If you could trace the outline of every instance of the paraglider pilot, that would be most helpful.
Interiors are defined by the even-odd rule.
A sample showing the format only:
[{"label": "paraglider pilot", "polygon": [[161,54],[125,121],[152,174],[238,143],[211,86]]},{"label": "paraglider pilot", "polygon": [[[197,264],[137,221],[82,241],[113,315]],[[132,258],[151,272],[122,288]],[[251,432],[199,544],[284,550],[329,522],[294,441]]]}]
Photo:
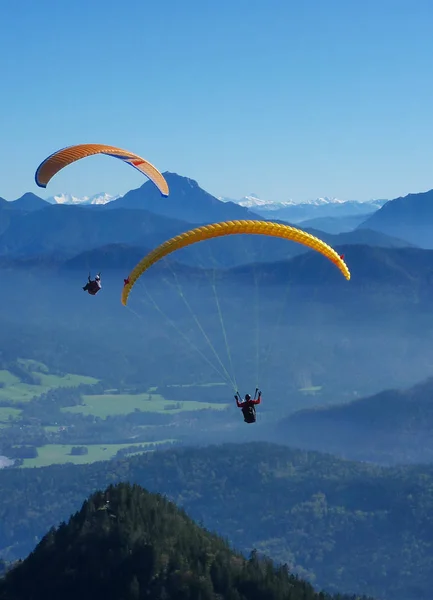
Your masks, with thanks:
[{"label": "paraglider pilot", "polygon": [[87,284],[83,287],[83,290],[88,292],[91,295],[96,295],[101,289],[101,282],[100,273],[98,273],[93,281],[91,278],[89,273]]},{"label": "paraglider pilot", "polygon": [[242,409],[243,416],[246,423],[252,423],[256,422],[256,410],[255,406],[261,403],[261,392],[256,388],[254,399],[251,399],[251,395],[246,394],[243,401],[237,391],[234,397],[236,401],[237,407]]}]

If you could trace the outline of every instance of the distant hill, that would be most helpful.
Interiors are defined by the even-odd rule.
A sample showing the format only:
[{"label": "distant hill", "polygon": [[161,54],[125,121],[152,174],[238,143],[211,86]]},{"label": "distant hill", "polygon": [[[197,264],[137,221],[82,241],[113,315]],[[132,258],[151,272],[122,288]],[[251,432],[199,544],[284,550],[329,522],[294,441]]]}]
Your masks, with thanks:
[{"label": "distant hill", "polygon": [[304,229],[312,228],[313,229],[332,234],[336,234],[353,231],[358,226],[366,220],[366,215],[350,215],[339,217],[340,216],[318,217],[305,220],[298,223],[298,226]]},{"label": "distant hill", "polygon": [[388,201],[385,200],[370,201],[372,202],[340,201],[328,201],[316,203],[294,203],[277,209],[277,205],[271,206],[253,206],[250,208],[263,217],[269,219],[278,219],[287,222],[298,224],[302,221],[319,218],[328,217],[345,217],[358,215],[367,217],[376,211]]},{"label": "distant hill", "polygon": [[[331,591],[351,591],[387,600],[430,600],[433,577],[433,556],[431,551],[433,502],[431,492],[433,469],[427,466],[389,469],[337,459],[332,456],[261,443],[244,443],[165,451],[84,466],[62,465],[40,469],[0,471],[0,511],[9,517],[0,521],[0,554],[34,547],[36,537],[44,536],[52,525],[68,519],[70,514],[79,508],[87,495],[121,480],[139,484],[150,491],[165,494],[210,531],[216,531],[245,554],[255,548],[282,563],[286,562],[292,571]],[[193,534],[184,517],[179,522],[176,511],[160,499],[159,506],[171,514],[166,521],[152,497],[146,500],[123,491],[110,497],[111,510],[97,511],[108,498],[100,495],[89,500],[72,520],[58,531],[49,533],[10,584],[11,593],[23,586],[46,591],[47,581],[59,587],[67,566],[78,575],[82,573],[74,559],[80,549],[82,569],[89,564],[91,581],[107,570],[101,569],[109,554],[113,556],[112,569],[118,574],[118,545],[130,550],[123,555],[133,562],[134,552],[145,539],[157,552],[148,564],[157,564],[163,550],[171,557],[169,539],[175,551],[182,544],[187,557],[191,547],[186,538],[198,549],[205,540],[200,529]],[[55,598],[65,597],[62,588],[54,587]],[[129,573],[128,562],[122,562],[122,568]],[[28,595],[11,597],[26,600]],[[42,577],[34,579],[36,570]],[[23,520],[23,507],[28,508]]]},{"label": "distant hill", "polygon": [[13,210],[10,206],[12,203],[5,200],[3,201],[0,200],[0,239],[2,234],[11,226],[11,224],[16,222],[19,218],[25,214],[24,211],[18,210]]},{"label": "distant hill", "polygon": [[[394,303],[400,302],[397,290],[410,289],[419,296],[419,300],[428,302],[433,290],[433,251],[414,248],[390,248],[360,244],[333,244],[337,251],[343,254],[351,272],[351,281],[347,282],[336,267],[319,253],[297,244],[283,240],[264,239],[254,246],[254,236],[231,236],[231,239],[216,240],[220,247],[198,244],[171,254],[151,268],[145,278],[160,276],[164,271],[174,269],[179,277],[193,278],[203,277],[206,270],[211,278],[215,270],[220,271],[219,281],[254,284],[255,277],[260,285],[286,285],[331,286],[328,293],[337,294],[344,292],[350,294],[351,290],[373,288],[380,290],[387,288],[396,292]],[[112,271],[120,271],[126,276],[130,271],[149,251],[149,247],[122,242],[110,243],[76,253],[73,246],[63,246],[61,253],[48,238],[46,253],[0,256],[0,268],[5,269],[60,267],[63,272],[69,270],[83,272],[104,270],[106,276]],[[115,226],[117,237],[128,238],[130,220],[126,219],[126,228]],[[361,230],[353,234],[370,238],[370,233]],[[142,237],[145,241],[155,239],[157,233]],[[351,234],[339,234],[343,239]],[[135,211],[124,211],[132,216]],[[239,263],[232,265],[237,256]],[[144,222],[137,222],[140,228]],[[145,221],[150,228],[152,223]],[[77,207],[62,207],[73,209]]]},{"label": "distant hill", "polygon": [[403,289],[412,289],[414,293],[424,294],[426,301],[433,290],[433,251],[411,248],[385,248],[360,245],[336,245],[337,250],[343,254],[351,272],[351,281],[347,282],[336,267],[319,253],[313,252],[304,253],[286,261],[277,261],[255,266],[247,265],[232,269],[228,273],[232,276],[239,279],[243,276],[252,278],[254,271],[258,277],[270,285],[286,282],[295,284],[308,285],[315,284],[319,286],[330,284],[340,292],[369,287],[378,290],[385,287],[394,288],[396,294]]},{"label": "distant hill", "polygon": [[277,439],[288,442],[293,446],[334,453],[346,458],[388,464],[417,463],[433,463],[433,378],[406,390],[388,390],[344,405],[300,411],[279,424],[277,428]]},{"label": "distant hill", "polygon": [[365,220],[361,227],[376,230],[408,241],[421,247],[433,249],[433,189],[427,192],[410,194],[404,197],[398,198],[387,203],[379,210]]},{"label": "distant hill", "polygon": [[[132,246],[125,244],[111,244],[88,251],[84,252],[61,263],[60,272],[75,271],[85,275],[89,269],[94,273],[101,270],[104,276],[112,272],[121,271],[125,278],[133,267],[145,256],[149,253],[150,249],[142,247]],[[181,264],[176,259],[176,255],[174,254],[168,258],[159,262],[151,268],[146,276],[146,282],[155,277],[160,278],[166,274],[171,275],[174,271],[177,277],[193,278],[205,278],[205,270]],[[0,258],[0,268],[2,267],[1,256]]]},{"label": "distant hill", "polygon": [[84,273],[89,269],[90,264],[92,267],[91,271],[119,270],[124,271],[126,277],[127,273],[149,252],[148,248],[132,246],[125,244],[108,244],[94,249],[85,251],[67,260],[62,263],[62,270],[67,271],[69,270]]},{"label": "distant hill", "polygon": [[[249,209],[231,202],[222,202],[199,187],[194,180],[167,172],[171,192],[168,198],[161,198],[159,192],[150,181],[120,198],[101,204],[52,204],[32,194],[26,194],[17,201],[0,203],[0,255],[7,255],[13,258],[31,257],[56,253],[60,258],[72,258],[74,254],[89,252],[98,247],[119,244],[151,248],[171,237],[192,228],[198,224],[228,220],[247,219],[261,219]],[[285,260],[306,252],[306,248],[298,244],[263,236],[231,236],[210,241],[205,244],[180,251],[176,257],[177,261],[201,268],[213,266],[224,268],[255,262],[268,262]],[[332,246],[360,244],[385,247],[405,247],[412,243],[363,226],[347,233],[331,234],[312,228],[306,228],[304,223],[302,228],[322,239]],[[363,204],[368,204],[372,209],[375,203],[353,203],[364,212]],[[326,206],[340,207],[350,203],[324,204]],[[277,216],[276,211],[267,211],[274,221]],[[115,262],[120,264],[111,252]]]},{"label": "distant hill", "polygon": [[[208,241],[204,244],[195,245],[177,252],[174,256],[176,261],[195,266],[229,268],[244,264],[277,262],[312,252],[309,248],[301,244],[290,241],[269,236],[234,235]],[[364,245],[373,247],[396,248],[402,248],[410,246],[408,242],[397,239],[375,231],[367,230],[356,230],[351,232],[334,235],[311,229],[304,229],[310,234],[320,238],[334,248],[339,248],[343,246]]]},{"label": "distant hill", "polygon": [[32,193],[28,192],[19,198],[15,200],[8,203],[8,208],[26,211],[27,212],[39,210],[48,206],[49,206],[49,202],[46,201]]},{"label": "distant hill", "polygon": [[[304,250],[303,254],[283,261],[265,262],[252,262],[242,266],[227,268],[216,262],[203,260],[202,249],[192,247],[194,254],[190,253],[187,257],[179,252],[175,252],[151,267],[145,275],[144,281],[168,275],[172,278],[174,271],[181,280],[189,283],[203,279],[208,283],[215,277],[217,282],[226,284],[247,283],[253,285],[255,276],[258,282],[265,281],[268,285],[297,284],[327,283],[334,284],[340,280],[346,282],[334,265],[324,257],[311,251]],[[91,264],[93,269],[103,270],[105,274],[120,270],[126,275],[149,251],[149,249],[121,244],[110,244],[77,255],[61,262],[61,271],[76,271],[87,273]],[[30,261],[22,259],[19,261],[0,257],[0,268],[38,265],[37,260]]]},{"label": "distant hill", "polygon": [[[64,205],[50,205],[46,208],[30,212],[6,210],[0,213],[0,254],[10,259],[51,255],[56,254],[59,259],[67,259],[83,252],[91,252],[98,247],[117,244],[149,248],[153,248],[166,240],[191,228],[192,224],[161,216],[144,210],[130,209],[106,210],[97,206],[87,207]],[[267,236],[255,236],[235,235],[208,241],[176,252],[175,261],[197,267],[214,267],[225,268],[247,263],[283,260],[309,251],[306,247],[296,243]],[[378,245],[390,246],[401,244],[381,234],[353,232],[353,237]],[[325,234],[322,238],[330,244],[351,243],[350,233],[342,237]],[[110,254],[116,264],[120,264],[113,250]]]},{"label": "distant hill", "polygon": [[[193,224],[153,213],[143,209],[105,209],[114,202],[107,205],[86,207],[66,205],[50,205],[38,211],[0,210],[0,255],[16,258],[43,256],[54,254],[59,258],[67,259],[83,252],[91,252],[99,247],[119,244],[151,249],[169,238],[193,228]],[[207,268],[211,267],[228,268],[247,263],[281,261],[308,252],[305,246],[289,241],[265,236],[235,235],[208,241],[176,252],[175,261],[196,267]],[[405,242],[374,231],[361,230],[335,235],[309,229],[310,233],[318,236],[334,247],[342,245],[365,244],[372,246],[397,247],[410,245]],[[112,247],[111,255],[115,264],[120,264]],[[106,257],[103,262],[108,265]]]},{"label": "distant hill", "polygon": [[8,271],[15,271],[17,275],[21,272],[31,272],[36,275],[43,271],[49,272],[53,275],[64,263],[65,257],[53,251],[52,253],[32,256],[10,257],[6,255],[0,256],[0,268],[3,272],[3,274]]},{"label": "distant hill", "polygon": [[396,290],[401,287],[418,285],[422,288],[426,289],[431,287],[433,280],[433,252],[414,248],[383,248],[376,246],[359,245],[347,246],[337,247],[345,254],[345,259],[350,266],[352,274],[352,283],[360,285],[380,284],[396,286]]},{"label": "distant hill", "polygon": [[385,247],[390,248],[409,247],[414,245],[409,242],[369,229],[361,227],[349,232],[343,232],[335,235],[327,233],[310,228],[306,228],[302,227],[302,228],[331,245],[335,247],[336,246],[344,244],[356,245],[361,244],[370,246]]},{"label": "distant hill", "polygon": [[[102,204],[84,204],[77,201],[77,205],[63,204],[51,204],[29,192],[14,202],[0,203],[0,211],[13,208],[13,216],[4,214],[0,222],[0,254],[18,257],[55,253],[62,257],[69,258],[73,255],[111,244],[123,244],[151,248],[167,239],[199,224],[229,220],[246,219],[263,219],[248,208],[229,202],[222,202],[201,188],[194,180],[171,173],[166,173],[171,192],[168,198],[162,198],[155,186],[149,181],[122,197]],[[230,267],[255,261],[264,262],[283,260],[303,253],[307,250],[302,246],[282,240],[254,236],[232,236],[210,241],[199,247],[181,250],[178,260],[195,266],[199,258],[201,267],[216,265],[220,267]],[[363,244],[386,247],[401,247],[415,243],[372,229],[364,225],[350,232],[333,234],[309,227],[304,223],[302,228],[333,246],[352,244]],[[364,212],[377,208],[377,203],[352,203],[356,208],[349,209],[351,204],[339,202],[307,206],[317,208],[333,206],[341,211],[352,210]],[[268,211],[267,216],[276,221],[278,211]],[[97,200],[104,199],[107,195],[99,194]],[[285,207],[289,210],[299,205]]]},{"label": "distant hill", "polygon": [[61,205],[49,205],[44,209],[10,217],[8,225],[0,235],[0,254],[11,256],[32,256],[57,252],[61,255],[68,256],[103,245],[117,243],[127,243],[138,245],[153,246],[189,228],[186,223],[153,214],[144,210],[126,210],[106,211],[77,206]]},{"label": "distant hill", "polygon": [[170,189],[170,195],[164,199],[151,181],[147,181],[138,189],[132,190],[120,198],[105,205],[105,210],[111,210],[119,208],[138,209],[144,209],[160,215],[183,220],[194,224],[214,222],[228,220],[255,219],[262,219],[247,209],[232,203],[224,203],[201,188],[195,180],[172,173],[164,173]]}]

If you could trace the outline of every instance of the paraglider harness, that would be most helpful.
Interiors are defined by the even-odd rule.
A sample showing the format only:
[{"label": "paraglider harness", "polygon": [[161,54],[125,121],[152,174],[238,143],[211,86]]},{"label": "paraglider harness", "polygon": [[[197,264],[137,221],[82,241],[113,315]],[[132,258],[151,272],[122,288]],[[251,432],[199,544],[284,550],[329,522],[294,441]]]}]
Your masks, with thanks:
[{"label": "paraglider harness", "polygon": [[[256,408],[252,401],[248,400],[249,401],[243,401],[247,404],[241,408],[244,418],[245,423],[256,423]],[[243,402],[238,391],[235,396],[235,399]],[[256,388],[255,393],[253,400],[257,399],[258,388]]]},{"label": "paraglider harness", "polygon": [[96,280],[92,280],[89,273],[88,279],[88,283],[83,287],[83,290],[88,292],[91,295],[95,295],[99,292],[101,288],[99,284],[98,286],[97,280],[100,281],[100,277],[101,273],[98,273],[97,278],[94,279]]},{"label": "paraglider harness", "polygon": [[256,422],[256,410],[255,405],[251,404],[246,406],[241,409],[244,417],[244,421],[247,423],[252,423]]}]

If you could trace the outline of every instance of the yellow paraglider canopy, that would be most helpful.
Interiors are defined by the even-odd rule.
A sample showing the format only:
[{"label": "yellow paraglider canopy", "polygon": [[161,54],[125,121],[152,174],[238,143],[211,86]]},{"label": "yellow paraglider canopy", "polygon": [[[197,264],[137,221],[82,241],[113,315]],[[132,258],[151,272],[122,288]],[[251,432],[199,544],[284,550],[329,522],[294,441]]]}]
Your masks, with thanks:
[{"label": "yellow paraglider canopy", "polygon": [[244,220],[237,221],[226,221],[203,226],[193,229],[170,239],[153,250],[140,261],[131,272],[127,279],[122,292],[121,301],[123,305],[127,305],[128,297],[135,283],[148,268],[174,251],[204,240],[229,235],[243,234],[266,235],[282,238],[300,243],[321,253],[338,267],[346,279],[350,281],[350,272],[342,257],[330,246],[318,238],[306,232],[288,225],[266,221]]}]

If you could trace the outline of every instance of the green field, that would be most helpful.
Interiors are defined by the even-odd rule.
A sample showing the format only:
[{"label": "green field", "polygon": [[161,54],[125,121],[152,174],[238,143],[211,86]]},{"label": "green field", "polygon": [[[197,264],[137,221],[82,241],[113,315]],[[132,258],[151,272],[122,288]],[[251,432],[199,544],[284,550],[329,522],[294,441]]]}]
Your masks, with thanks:
[{"label": "green field", "polygon": [[10,422],[9,417],[12,417],[13,421],[19,419],[21,412],[21,410],[9,407],[0,407],[0,423],[5,424],[9,423]]},{"label": "green field", "polygon": [[[75,387],[81,384],[94,385],[99,381],[92,377],[66,373],[58,375],[51,373],[46,365],[33,360],[18,359],[10,371],[4,369],[0,371],[0,401],[4,400],[12,406],[0,407],[0,427],[1,437],[8,434],[7,429],[14,423],[19,423],[23,415],[27,418],[31,411],[27,411],[27,407],[18,409],[17,403],[30,403],[34,399],[49,391],[64,387]],[[105,419],[110,416],[131,414],[137,411],[150,413],[175,414],[184,411],[216,410],[221,411],[226,409],[228,405],[210,402],[184,401],[167,400],[161,395],[156,393],[157,388],[151,388],[145,393],[133,394],[128,389],[119,394],[115,388],[98,395],[82,394],[83,405],[64,407],[60,409],[65,415],[73,413]],[[67,463],[82,464],[111,459],[119,450],[128,446],[145,446],[147,442],[141,443],[135,439],[129,444],[87,444],[88,455],[70,455],[71,447],[84,445],[79,443],[59,444],[49,444],[37,447],[39,457],[32,459],[24,459],[22,467],[41,467],[50,465]],[[45,414],[43,428],[46,433],[51,435],[51,441],[58,441],[64,439],[69,442],[75,440],[71,435],[71,428],[67,427],[68,438],[57,437],[62,435],[63,420],[56,410],[50,420],[50,414]],[[19,376],[26,382],[23,371],[32,376],[34,383],[24,383]],[[147,443],[158,444],[174,441],[165,439]],[[140,429],[144,430],[148,427],[155,429],[155,426],[141,425]],[[221,384],[209,383],[201,387],[209,387]],[[190,387],[180,384],[172,387]],[[162,438],[168,434],[161,433]],[[144,452],[138,448],[137,453]],[[36,418],[35,424],[41,421]]]},{"label": "green field", "polygon": [[[167,387],[174,388],[182,388],[199,387],[206,388],[211,387],[226,386],[228,385],[224,382],[219,382],[215,383],[211,383],[191,384],[172,384],[167,386]],[[155,391],[158,388],[154,388]]]},{"label": "green field", "polygon": [[306,394],[311,394],[313,395],[322,390],[322,386],[311,386],[309,387],[300,388],[299,391],[300,392]]},{"label": "green field", "polygon": [[[122,415],[131,413],[135,411],[165,413],[178,413],[182,411],[194,411],[208,409],[223,410],[229,405],[220,403],[189,401],[166,401],[163,396],[155,393],[157,388],[152,386],[148,392],[139,394],[118,393],[114,390],[107,390],[106,394],[92,395],[83,395],[83,405],[63,408],[63,411],[79,414],[96,416],[102,418],[112,415]],[[34,360],[18,359],[17,364],[35,378],[39,382],[35,384],[23,383],[18,377],[8,370],[0,370],[0,382],[3,386],[0,390],[0,400],[6,400],[13,403],[27,402],[51,390],[62,387],[75,387],[81,384],[92,385],[99,382],[95,378],[73,374],[58,375],[50,374],[47,366]],[[4,408],[0,407],[0,427],[8,426],[10,415],[15,421],[20,419],[20,410],[9,407]],[[210,387],[224,385],[220,383],[210,383],[206,384],[196,384],[202,387]],[[45,426],[46,432],[54,432],[58,430],[58,426]],[[171,387],[190,387],[192,384],[178,384]]]},{"label": "green field", "polygon": [[47,392],[51,389],[62,387],[74,387],[80,384],[94,384],[99,381],[91,377],[71,374],[67,374],[60,376],[49,374],[46,366],[36,361],[26,360],[20,360],[19,363],[33,376],[38,380],[39,384],[33,385],[21,382],[20,379],[8,371],[4,370],[0,370],[0,383],[4,385],[0,390],[0,400],[6,400],[14,402],[28,402],[34,397]]},{"label": "green field", "polygon": [[[83,464],[106,460],[112,458],[118,450],[127,447],[134,446],[134,444],[109,444],[85,445],[88,449],[88,454],[84,455],[70,455],[72,446],[85,446],[80,444],[63,445],[51,444],[37,448],[39,457],[30,459],[24,459],[22,467],[39,467],[48,466],[54,464],[64,464],[70,462],[76,464]],[[161,441],[151,443],[157,444],[166,443],[175,440],[159,440]],[[135,444],[135,446],[147,446],[144,441],[139,444]],[[143,452],[138,449],[137,453]]]},{"label": "green field", "polygon": [[58,424],[60,425],[43,426],[43,429],[47,432],[51,433],[55,433],[59,432],[60,427],[62,427],[62,425]]},{"label": "green field", "polygon": [[[108,394],[98,395],[83,395],[83,399],[84,405],[64,408],[61,410],[76,413],[97,416],[101,418],[105,418],[110,415],[123,414],[128,414],[133,412],[137,409],[144,412],[171,413],[177,413],[183,411],[191,411],[207,409],[223,410],[228,406],[225,404],[207,403],[194,401],[183,401],[178,403],[174,401],[166,401],[161,395],[144,393],[145,394],[118,394],[112,395]],[[180,408],[176,407],[180,404]]]}]

